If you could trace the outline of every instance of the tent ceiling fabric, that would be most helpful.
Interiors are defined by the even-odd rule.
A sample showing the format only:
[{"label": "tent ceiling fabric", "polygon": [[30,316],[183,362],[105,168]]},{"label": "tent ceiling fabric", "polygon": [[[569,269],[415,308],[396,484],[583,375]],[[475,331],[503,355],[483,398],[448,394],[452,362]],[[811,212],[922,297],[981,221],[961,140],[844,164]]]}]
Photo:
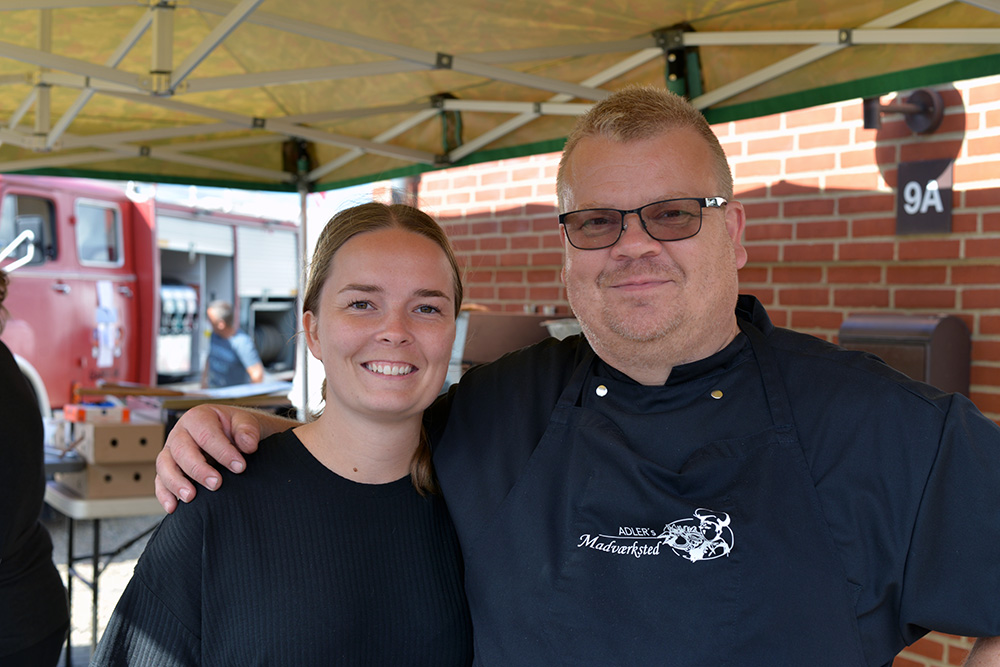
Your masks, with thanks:
[{"label": "tent ceiling fabric", "polygon": [[0,171],[55,174],[290,190],[305,182],[314,190],[386,178],[444,166],[559,149],[572,123],[591,103],[632,82],[669,86],[691,97],[713,122],[757,116],[839,100],[1000,73],[1000,0],[466,0],[462,2],[369,0],[363,3],[309,0],[0,0]]}]

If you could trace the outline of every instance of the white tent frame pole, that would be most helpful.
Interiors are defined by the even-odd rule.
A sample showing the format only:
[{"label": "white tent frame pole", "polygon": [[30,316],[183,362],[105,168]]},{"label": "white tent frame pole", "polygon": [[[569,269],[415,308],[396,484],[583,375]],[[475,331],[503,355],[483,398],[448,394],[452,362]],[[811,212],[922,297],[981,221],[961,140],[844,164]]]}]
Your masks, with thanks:
[{"label": "white tent frame pole", "polygon": [[[858,29],[849,30],[852,45],[867,44],[949,44],[953,43],[996,44],[1000,39],[1000,29],[983,28],[889,29]],[[840,45],[841,35],[846,34],[844,30],[799,30],[795,31],[761,31],[684,33],[684,46],[743,46],[766,45]]]},{"label": "white tent frame pole", "polygon": [[87,146],[99,147],[106,143],[120,144],[134,142],[146,142],[210,134],[238,129],[245,129],[245,126],[228,123],[215,123],[211,124],[194,125],[178,127],[165,127],[148,130],[81,136],[66,136],[62,142],[62,148],[71,148]]},{"label": "white tent frame pole", "polygon": [[[51,128],[51,89],[49,85],[40,83],[35,86],[37,92],[35,104],[34,127],[35,136],[46,136]],[[39,19],[37,41],[39,51],[45,53],[51,53],[52,45],[52,30],[53,18],[51,9],[40,9],[39,14]]]},{"label": "white tent frame pole", "polygon": [[28,149],[37,149],[39,146],[38,138],[33,135],[18,130],[5,128],[0,128],[0,141]]},{"label": "white tent frame pole", "polygon": [[[715,89],[692,100],[692,104],[697,108],[703,109],[735,96],[749,89],[848,47],[849,43],[845,42],[841,44],[816,46],[757,71],[752,74]],[[859,30],[890,28],[951,3],[954,0],[919,0],[908,6],[862,25]],[[685,44],[687,37],[693,33],[684,33]]]},{"label": "white tent frame pole", "polygon": [[[650,35],[626,40],[603,42],[590,42],[575,44],[491,52],[480,52],[464,54],[465,58],[486,64],[498,64],[544,60],[551,60],[609,53],[626,53],[656,47],[656,39]],[[657,51],[662,52],[658,47]]]},{"label": "white tent frame pole", "polygon": [[1000,0],[959,0],[967,4],[982,9],[1000,14]]},{"label": "white tent frame pole", "polygon": [[0,56],[33,65],[59,71],[67,72],[119,84],[136,91],[146,91],[148,78],[120,70],[96,65],[77,59],[44,52],[37,49],[24,47],[6,42],[0,42]]},{"label": "white tent frame pole", "polygon": [[[268,119],[263,126],[268,130],[273,131],[292,137],[299,137],[319,143],[323,143],[350,148],[360,148],[365,151],[412,162],[433,164],[436,156],[428,152],[396,146],[390,146],[358,138],[333,134],[278,119]],[[108,93],[116,96],[142,103],[233,123],[245,129],[254,128],[254,119],[240,115],[188,104],[173,99],[145,96],[123,93]]]},{"label": "white tent frame pole", "polygon": [[173,69],[174,33],[176,4],[159,4],[152,8],[153,20],[150,72],[154,80],[154,88],[163,85],[162,80],[169,79]]},{"label": "white tent frame pole", "polygon": [[[0,171],[18,171],[32,169],[67,166],[111,159],[148,157],[174,163],[207,168],[272,181],[276,180],[288,182],[292,179],[287,173],[269,170],[161,149],[150,149],[147,153],[138,147],[119,145],[108,145],[101,151],[59,156],[48,156],[31,160],[18,160],[11,162],[0,163]],[[4,130],[0,130],[0,138],[9,143],[16,143],[7,138]]]},{"label": "white tent frame pole", "polygon": [[442,110],[516,114],[533,113],[539,116],[549,115],[568,116],[580,116],[593,106],[589,103],[564,103],[544,102],[540,103],[524,102],[511,102],[480,100],[446,99],[442,101]]},{"label": "white tent frame pole", "polygon": [[396,60],[360,64],[299,69],[193,79],[188,81],[184,92],[191,93],[275,85],[283,85],[338,80],[426,70],[427,66]]},{"label": "white tent frame pole", "polygon": [[280,132],[291,137],[298,137],[319,143],[329,144],[342,147],[361,149],[366,152],[418,163],[435,164],[436,156],[429,152],[397,146],[393,146],[359,138],[335,134],[279,120],[268,120],[266,125],[268,129]]},{"label": "white tent frame pole", "polygon": [[[89,88],[81,92],[77,98],[67,109],[46,137],[45,147],[50,150],[62,136],[69,126],[93,96],[96,91]],[[142,37],[152,23],[154,14],[152,10],[148,10],[133,27],[125,38],[105,63],[107,67],[117,67],[125,57]]]},{"label": "white tent frame pole", "polygon": [[385,114],[406,113],[422,113],[434,106],[428,101],[403,104],[372,107],[364,107],[334,111],[327,111],[293,115],[281,117],[281,120],[298,124],[304,124],[321,123],[344,119],[354,119]]},{"label": "white tent frame pole", "polygon": [[[366,37],[264,12],[259,12],[248,18],[249,22],[258,23],[279,30],[388,56],[420,64],[429,69],[445,67],[454,71],[550,92],[561,92],[585,99],[599,100],[611,93],[607,91],[588,88],[551,78],[528,74],[493,66],[479,62],[467,57],[436,53]],[[191,0],[191,6],[213,13],[228,13],[232,6],[219,0]]]},{"label": "white tent frame pole", "polygon": [[305,341],[305,336],[300,333],[304,331],[304,325],[302,320],[304,291],[306,284],[306,272],[309,258],[308,237],[308,184],[305,179],[300,179],[298,186],[300,205],[299,248],[299,266],[298,276],[299,286],[296,297],[296,322],[298,326],[296,334],[296,371],[301,374],[302,407],[298,416],[303,423],[309,419],[309,351]]},{"label": "white tent frame pole", "polygon": [[[514,131],[539,117],[539,112],[533,111],[529,113],[524,113],[481,135],[450,152],[448,157],[451,162],[456,162],[482,147],[501,137]],[[597,87],[617,77],[626,72],[638,67],[663,54],[663,50],[657,47],[645,49],[602,71],[585,80],[580,85],[591,87]],[[562,104],[568,102],[572,97],[565,95],[557,95],[543,104]],[[585,113],[589,105],[572,105],[581,113]]]},{"label": "white tent frame pole", "polygon": [[222,139],[211,141],[199,141],[183,144],[175,144],[167,147],[172,152],[183,152],[190,151],[224,149],[280,143],[285,141],[286,137],[279,135],[270,134],[266,135],[256,135],[244,137],[228,139]]},{"label": "white tent frame pole", "polygon": [[37,96],[37,89],[33,88],[11,116],[7,128],[12,129],[16,127],[34,103]]},{"label": "white tent frame pole", "polygon": [[229,172],[276,182],[291,182],[293,179],[291,175],[281,171],[256,167],[224,161],[218,159],[203,157],[161,148],[151,148],[147,156],[156,159],[160,159],[170,162],[208,168],[209,169]]},{"label": "white tent frame pole", "polygon": [[[433,108],[420,111],[409,118],[377,136],[372,140],[378,143],[383,143],[388,141],[437,115],[438,110]],[[317,180],[326,174],[362,156],[366,153],[359,149],[353,149],[331,161],[318,167],[308,174],[308,180],[313,181]]]},{"label": "white tent frame pole", "polygon": [[175,90],[187,76],[239,26],[265,0],[242,0],[237,6],[233,8],[209,34],[182,62],[174,72],[170,81],[170,91]]},{"label": "white tent frame pole", "polygon": [[752,74],[722,86],[691,100],[692,104],[697,108],[702,109],[734,96],[756,86],[802,67],[841,50],[845,46],[814,46],[800,53],[780,61],[770,66],[758,70]]},{"label": "white tent frame pole", "polygon": [[[97,159],[106,159],[115,157],[104,151],[97,151],[93,152],[79,153],[67,155],[54,156],[50,155],[36,159],[18,160],[7,162],[0,162],[0,172],[67,166],[91,162]],[[0,129],[0,138],[9,143],[15,143],[4,137],[4,131]]]}]

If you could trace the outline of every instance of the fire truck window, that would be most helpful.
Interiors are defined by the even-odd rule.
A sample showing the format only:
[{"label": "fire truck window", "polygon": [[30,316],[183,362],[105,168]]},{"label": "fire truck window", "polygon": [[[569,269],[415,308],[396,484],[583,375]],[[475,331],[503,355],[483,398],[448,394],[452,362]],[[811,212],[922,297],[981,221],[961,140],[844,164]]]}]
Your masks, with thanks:
[{"label": "fire truck window", "polygon": [[[47,259],[56,259],[57,251],[54,223],[54,207],[52,201],[45,198],[25,195],[7,194],[0,205],[0,247],[4,247],[18,236],[25,229],[40,230],[40,235],[36,234],[36,250],[30,265],[43,264]],[[16,258],[23,257],[27,250],[26,246],[22,246],[11,257]]]},{"label": "fire truck window", "polygon": [[117,208],[93,204],[78,202],[76,208],[76,231],[78,254],[82,264],[112,264],[117,265],[121,263],[121,231],[119,217]]}]

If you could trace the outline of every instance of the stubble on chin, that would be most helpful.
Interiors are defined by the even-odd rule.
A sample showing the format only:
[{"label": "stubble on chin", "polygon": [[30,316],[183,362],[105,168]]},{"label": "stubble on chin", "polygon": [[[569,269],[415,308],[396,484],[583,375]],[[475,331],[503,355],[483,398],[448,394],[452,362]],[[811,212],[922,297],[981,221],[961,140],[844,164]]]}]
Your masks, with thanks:
[{"label": "stubble on chin", "polygon": [[613,287],[637,276],[661,280],[674,285],[664,285],[664,288],[678,289],[684,285],[685,277],[679,269],[650,260],[639,259],[599,274],[596,282],[597,290],[601,300],[601,318],[608,330],[628,341],[642,343],[662,339],[679,329],[681,316],[676,309],[678,305],[664,303],[664,293],[642,296],[619,292]]}]

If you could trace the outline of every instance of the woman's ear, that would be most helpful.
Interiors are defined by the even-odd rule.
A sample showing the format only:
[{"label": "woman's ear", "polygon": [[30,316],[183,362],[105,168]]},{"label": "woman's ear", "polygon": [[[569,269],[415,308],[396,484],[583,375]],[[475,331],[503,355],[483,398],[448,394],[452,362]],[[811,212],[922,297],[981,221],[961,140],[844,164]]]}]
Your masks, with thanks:
[{"label": "woman's ear", "polygon": [[319,339],[318,328],[318,318],[310,311],[303,312],[303,326],[306,339],[306,343],[311,353],[317,360],[322,361],[322,350]]}]

